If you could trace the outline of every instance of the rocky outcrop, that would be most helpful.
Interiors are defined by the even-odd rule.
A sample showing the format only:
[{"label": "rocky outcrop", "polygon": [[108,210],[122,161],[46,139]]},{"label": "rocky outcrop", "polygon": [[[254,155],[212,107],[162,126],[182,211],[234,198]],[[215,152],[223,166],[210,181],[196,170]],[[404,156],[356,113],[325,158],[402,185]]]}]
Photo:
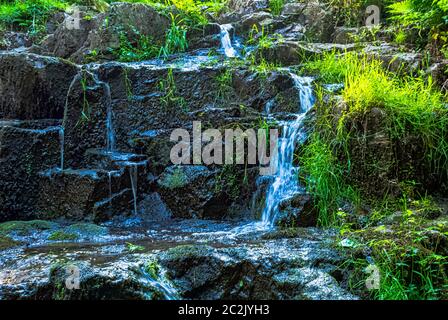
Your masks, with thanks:
[{"label": "rocky outcrop", "polygon": [[[335,277],[338,263],[344,258],[324,244],[323,239],[332,235],[314,229],[304,230],[301,239],[279,237],[268,240],[252,240],[248,244],[240,235],[237,241],[238,245],[219,247],[220,241],[230,241],[230,237],[219,239],[219,233],[212,232],[201,225],[197,236],[212,238],[217,247],[199,244],[193,245],[173,243],[167,247],[142,247],[141,251],[134,252],[122,244],[110,245],[106,243],[94,247],[72,245],[67,247],[64,253],[53,250],[43,256],[38,248],[30,250],[24,255],[22,249],[18,248],[8,251],[8,259],[3,254],[0,260],[0,299],[179,299],[326,299],[357,299],[339,285]],[[79,290],[70,290],[66,285],[66,281],[73,267],[79,272]],[[71,257],[72,261],[55,263],[61,255]],[[113,239],[117,235],[110,234],[107,239]],[[18,255],[22,255],[23,259],[13,259]],[[146,243],[140,239],[138,243]]]},{"label": "rocky outcrop", "polygon": [[64,112],[66,95],[71,82],[78,70],[77,66],[71,63],[55,58],[41,56],[33,54],[4,52],[0,52],[0,118],[5,119],[19,119],[24,120],[47,119],[62,119]]}]

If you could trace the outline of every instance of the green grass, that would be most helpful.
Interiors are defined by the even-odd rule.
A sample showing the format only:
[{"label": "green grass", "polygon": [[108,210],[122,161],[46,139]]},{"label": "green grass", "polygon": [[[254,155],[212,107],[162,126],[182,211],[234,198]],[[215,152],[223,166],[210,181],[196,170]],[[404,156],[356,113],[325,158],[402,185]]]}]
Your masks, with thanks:
[{"label": "green grass", "polygon": [[[433,234],[446,235],[448,230],[446,224],[438,224],[428,225],[423,215],[419,212],[419,206],[414,205],[413,210],[406,209],[406,204],[402,209],[402,217],[400,221],[388,226],[393,232],[383,232],[387,229],[383,226],[355,230],[345,234],[344,237],[349,237],[358,244],[355,248],[346,249],[349,257],[341,267],[354,270],[350,273],[348,281],[349,289],[363,297],[381,300],[409,300],[432,299],[446,299],[448,295],[447,275],[448,257],[443,254],[443,248],[440,244],[440,239]],[[366,290],[365,283],[366,275],[363,271],[369,263],[364,259],[359,258],[359,252],[369,250],[375,266],[380,270],[379,289],[370,291]]]},{"label": "green grass", "polygon": [[161,104],[165,111],[175,111],[179,110],[183,112],[188,111],[188,107],[184,98],[178,95],[177,88],[172,68],[171,70],[169,68],[166,79],[159,80],[159,89],[163,94],[160,99]]},{"label": "green grass", "polygon": [[269,7],[272,14],[278,16],[276,15],[280,15],[283,9],[284,5],[284,0],[269,0]]},{"label": "green grass", "polygon": [[183,21],[179,15],[175,16],[170,11],[169,15],[171,20],[170,28],[167,31],[165,43],[160,49],[158,53],[159,57],[166,57],[171,54],[182,52],[186,51],[188,47],[187,34],[187,26],[183,25]]},{"label": "green grass", "polygon": [[67,9],[69,5],[67,1],[53,0],[24,0],[6,1],[4,0],[0,2],[0,24],[13,30],[14,28],[28,31],[32,34],[36,34],[43,31],[45,23],[50,15],[58,11]]},{"label": "green grass", "polygon": [[330,221],[334,221],[334,213],[340,200],[354,196],[356,192],[345,185],[346,176],[350,174],[352,156],[349,148],[353,127],[349,124],[364,117],[373,108],[378,108],[386,112],[386,121],[383,129],[392,141],[397,142],[409,136],[417,136],[421,141],[421,147],[424,152],[423,162],[442,180],[447,178],[448,168],[448,110],[446,106],[446,97],[433,87],[431,78],[413,77],[406,76],[400,77],[385,70],[380,61],[370,59],[351,53],[340,55],[330,53],[312,61],[308,61],[304,67],[305,72],[319,75],[319,81],[325,83],[337,83],[342,82],[346,85],[341,94],[347,106],[336,121],[330,110],[323,105],[317,107],[318,119],[315,132],[311,136],[299,160],[303,162],[303,172],[308,175],[308,189],[316,196],[321,213],[320,220],[326,224]]}]

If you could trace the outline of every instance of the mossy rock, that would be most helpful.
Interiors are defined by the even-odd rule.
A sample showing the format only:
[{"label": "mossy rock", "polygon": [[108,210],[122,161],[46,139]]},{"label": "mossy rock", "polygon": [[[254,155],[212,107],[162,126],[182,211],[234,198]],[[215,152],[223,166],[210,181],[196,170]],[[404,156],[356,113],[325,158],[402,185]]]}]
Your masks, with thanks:
[{"label": "mossy rock", "polygon": [[195,257],[204,256],[206,253],[210,248],[209,246],[203,245],[181,245],[170,249],[166,251],[165,256],[171,260],[182,259],[193,258]]},{"label": "mossy rock", "polygon": [[291,228],[277,229],[262,236],[262,239],[267,240],[274,240],[288,238],[299,238],[304,239],[315,240],[316,236],[311,233],[307,228],[297,228],[289,227]]},{"label": "mossy rock", "polygon": [[30,221],[10,221],[0,224],[0,234],[5,235],[9,235],[13,234],[20,235],[29,235],[34,231],[38,231],[54,229],[58,226],[57,224],[52,222],[40,220],[34,220]]},{"label": "mossy rock", "polygon": [[71,241],[76,240],[80,237],[76,234],[70,233],[65,232],[61,230],[58,230],[54,232],[48,237],[48,240],[59,241]]},{"label": "mossy rock", "polygon": [[108,228],[89,223],[78,223],[69,226],[64,229],[67,233],[84,236],[97,236],[106,235],[108,232]]},{"label": "mossy rock", "polygon": [[19,242],[15,241],[8,237],[0,235],[0,250],[4,250],[18,245],[20,244]]}]

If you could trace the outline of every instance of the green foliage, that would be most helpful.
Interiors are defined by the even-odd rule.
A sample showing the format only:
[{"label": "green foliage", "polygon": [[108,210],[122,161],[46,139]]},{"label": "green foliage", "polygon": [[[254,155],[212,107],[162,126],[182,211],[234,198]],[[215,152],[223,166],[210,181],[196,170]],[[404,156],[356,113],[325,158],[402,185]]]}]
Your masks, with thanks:
[{"label": "green foliage", "polygon": [[352,203],[359,203],[359,196],[357,192],[345,182],[345,175],[349,168],[349,164],[340,163],[333,148],[331,138],[315,131],[311,136],[300,158],[302,165],[302,174],[306,176],[307,182],[307,190],[316,198],[316,206],[319,211],[318,223],[323,226],[330,226],[339,223],[337,209],[344,201],[348,201]]},{"label": "green foliage", "polygon": [[159,277],[161,268],[156,259],[152,259],[146,262],[144,269],[145,271],[152,279],[157,280]]},{"label": "green foliage", "polygon": [[15,246],[19,244],[19,242],[14,241],[14,240],[7,236],[1,235],[0,233],[0,250],[4,250]]},{"label": "green foliage", "polygon": [[80,80],[81,85],[83,94],[81,117],[80,122],[89,122],[90,120],[91,114],[91,110],[89,102],[87,96],[87,81],[86,74],[84,71]]},{"label": "green foliage", "polygon": [[423,48],[429,41],[435,41],[441,49],[445,49],[448,44],[448,2],[445,0],[403,0],[405,1],[395,2],[388,7],[390,18],[390,20],[395,22],[401,27],[409,27],[417,30],[419,38],[417,42]]},{"label": "green foliage", "polygon": [[180,16],[175,16],[171,13],[169,13],[171,19],[171,23],[170,27],[167,32],[166,37],[165,45],[161,47],[159,53],[159,57],[161,56],[166,57],[171,54],[186,51],[188,47],[188,44],[186,36],[187,32],[187,28],[182,25],[183,20],[178,18]]},{"label": "green foliage", "polygon": [[143,251],[146,249],[142,246],[133,244],[129,242],[126,243],[127,249],[130,253],[134,253]]},{"label": "green foliage", "polygon": [[59,231],[54,231],[48,238],[48,240],[57,241],[72,241],[78,239],[78,235],[72,233],[68,233],[61,230],[57,230]]},{"label": "green foliage", "polygon": [[120,40],[120,45],[116,52],[115,52],[119,61],[127,62],[138,61],[146,60],[151,59],[156,57],[160,51],[160,47],[153,42],[152,38],[148,36],[142,35],[134,28],[131,35],[127,34],[124,32],[120,32],[119,38]]},{"label": "green foliage", "polygon": [[181,188],[185,186],[187,182],[187,178],[181,167],[176,167],[173,171],[173,172],[164,176],[158,183],[166,188],[171,189]]},{"label": "green foliage", "polygon": [[283,9],[284,5],[284,0],[269,0],[269,7],[273,15],[280,15]]},{"label": "green foliage", "polygon": [[245,167],[244,175],[242,175],[240,169],[238,165],[233,165],[225,164],[216,179],[215,184],[215,192],[220,192],[224,191],[231,199],[236,200],[241,196],[243,187],[248,185],[247,172]]},{"label": "green foliage", "polygon": [[347,107],[336,121],[328,108],[317,108],[318,120],[315,131],[311,136],[299,160],[303,162],[303,172],[308,175],[308,189],[316,196],[320,214],[320,222],[324,224],[336,220],[335,211],[342,199],[356,200],[357,194],[354,189],[346,185],[346,177],[350,174],[352,154],[349,148],[352,131],[357,129],[349,125],[356,119],[360,119],[373,108],[380,108],[385,112],[387,120],[383,126],[391,141],[396,142],[410,135],[419,137],[425,154],[423,160],[441,180],[445,179],[448,171],[448,113],[445,96],[433,88],[431,78],[426,79],[406,76],[401,78],[384,70],[381,62],[351,53],[340,55],[331,53],[312,61],[305,63],[304,70],[320,75],[320,81],[327,83],[335,83],[344,82],[345,86],[342,95]]},{"label": "green foliage", "polygon": [[187,111],[187,107],[186,102],[184,98],[177,95],[177,88],[174,77],[172,69],[169,69],[167,75],[166,79],[159,81],[159,88],[163,93],[162,98],[161,96],[160,101],[165,110],[165,111],[172,110],[176,110],[176,108],[180,108],[183,111]]},{"label": "green foliage", "polygon": [[233,70],[229,69],[224,70],[226,71],[220,73],[216,78],[218,85],[217,95],[217,99],[224,102],[227,101],[230,95],[233,90],[232,84],[233,80]]},{"label": "green foliage", "polygon": [[[447,236],[447,223],[428,224],[424,217],[424,213],[428,206],[433,207],[426,197],[420,200],[411,202],[404,200],[401,213],[401,219],[397,222],[387,226],[381,225],[350,232],[344,235],[356,243],[356,247],[348,249],[349,258],[341,267],[352,269],[348,282],[350,289],[361,296],[384,300],[446,299],[448,293],[447,274],[448,257],[443,254],[443,247],[440,242],[442,238]],[[362,272],[368,264],[366,260],[360,259],[358,253],[366,250],[370,252],[374,263],[380,271],[379,290],[366,291],[365,284],[366,274]]]},{"label": "green foliage", "polygon": [[8,1],[2,0],[0,3],[0,24],[1,24],[10,28],[18,28],[24,30],[30,31],[31,34],[36,34],[40,32],[45,28],[45,24],[49,16],[57,11],[64,10],[68,7],[68,3],[66,1],[56,0],[18,0]]},{"label": "green foliage", "polygon": [[29,221],[11,221],[5,222],[0,224],[0,235],[19,235],[21,236],[28,235],[35,231],[49,230],[55,227],[54,223],[48,221],[38,220],[33,220]]}]

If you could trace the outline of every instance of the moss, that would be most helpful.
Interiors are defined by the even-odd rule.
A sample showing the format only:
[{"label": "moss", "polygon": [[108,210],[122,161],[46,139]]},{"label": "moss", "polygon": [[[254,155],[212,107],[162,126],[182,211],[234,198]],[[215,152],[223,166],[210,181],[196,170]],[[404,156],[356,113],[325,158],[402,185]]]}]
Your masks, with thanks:
[{"label": "moss", "polygon": [[269,233],[265,234],[262,238],[267,240],[271,240],[287,238],[297,238],[314,240],[315,238],[310,232],[307,228],[287,228],[285,229],[279,229]]},{"label": "moss", "polygon": [[160,270],[160,266],[157,261],[156,259],[150,259],[145,265],[145,270],[151,278],[157,280],[159,276]]},{"label": "moss", "polygon": [[20,244],[19,242],[15,241],[8,237],[0,235],[0,250],[2,250],[10,248],[16,246]]},{"label": "moss", "polygon": [[38,231],[47,230],[55,228],[57,224],[52,222],[40,220],[33,220],[31,221],[10,221],[0,224],[0,234],[7,235],[13,234],[22,235],[28,235],[34,231]]},{"label": "moss", "polygon": [[171,259],[173,260],[182,259],[194,258],[202,255],[206,252],[209,247],[205,245],[181,245],[170,249],[166,251],[166,255]]},{"label": "moss", "polygon": [[69,241],[78,239],[79,237],[78,235],[71,233],[69,233],[60,230],[53,232],[48,238],[48,240],[59,241]]},{"label": "moss", "polygon": [[78,223],[68,226],[65,230],[66,232],[75,234],[96,236],[105,235],[109,232],[108,231],[107,227],[104,227],[89,223]]},{"label": "moss", "polygon": [[185,174],[182,169],[183,168],[177,167],[172,172],[172,173],[164,175],[160,181],[159,180],[159,184],[168,189],[174,189],[181,188],[187,185],[187,178]]}]

